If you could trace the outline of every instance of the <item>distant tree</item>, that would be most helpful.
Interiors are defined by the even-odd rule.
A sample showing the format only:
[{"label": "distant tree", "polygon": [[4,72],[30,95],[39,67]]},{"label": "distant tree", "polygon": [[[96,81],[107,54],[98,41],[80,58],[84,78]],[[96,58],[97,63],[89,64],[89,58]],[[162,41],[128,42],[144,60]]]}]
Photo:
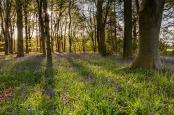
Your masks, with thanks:
[{"label": "distant tree", "polygon": [[24,15],[25,29],[25,36],[26,40],[25,43],[26,41],[26,46],[25,51],[26,49],[26,54],[30,53],[29,52],[29,43],[28,45],[29,41],[29,38],[28,33],[29,35],[28,28],[28,5],[30,1],[31,0],[25,0],[23,8]]},{"label": "distant tree", "polygon": [[17,34],[18,32],[17,39],[17,57],[23,57],[24,56],[23,41],[23,16],[22,12],[23,8],[22,7],[22,2],[23,4],[22,0],[16,0],[16,6],[17,20]]},{"label": "distant tree", "polygon": [[135,59],[132,63],[131,66],[132,68],[136,67],[149,68],[156,68],[158,69],[162,67],[160,59],[159,48],[159,36],[161,24],[162,19],[163,9],[165,2],[165,0],[142,0],[139,13],[139,51],[136,58]]},{"label": "distant tree", "polygon": [[1,0],[0,3],[0,12],[2,24],[2,26],[5,42],[5,49],[4,47],[5,51],[5,55],[8,55],[10,51],[10,31],[9,33],[10,27],[10,20],[11,12],[12,4],[12,0]]},{"label": "distant tree", "polygon": [[69,40],[69,51],[71,54],[72,50],[72,38],[71,33],[72,35],[71,30],[72,19],[71,8],[73,4],[74,0],[69,0],[68,10],[69,20],[68,34]]}]

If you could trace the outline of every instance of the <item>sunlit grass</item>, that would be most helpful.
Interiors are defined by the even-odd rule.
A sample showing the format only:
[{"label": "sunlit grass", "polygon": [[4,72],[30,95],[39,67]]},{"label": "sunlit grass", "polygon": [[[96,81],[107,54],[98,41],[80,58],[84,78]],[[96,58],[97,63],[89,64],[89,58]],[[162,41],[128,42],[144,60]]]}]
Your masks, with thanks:
[{"label": "sunlit grass", "polygon": [[104,58],[94,54],[87,55],[67,54],[54,55],[53,62],[53,68],[46,68],[46,60],[40,55],[35,55],[19,59],[15,59],[9,62],[0,62],[0,91],[5,92],[9,87],[13,87],[12,93],[3,97],[3,93],[0,93],[1,98],[0,109],[0,114],[26,114],[43,115],[41,114],[50,115],[64,115],[71,114],[75,115],[92,114],[97,115],[101,114],[105,115],[136,114],[149,114],[153,115],[164,114],[172,115],[174,112],[174,87],[174,72],[173,70],[174,66],[172,60],[164,60],[164,69],[160,70],[129,69],[127,68],[131,61],[132,60],[127,61],[123,60],[119,57],[111,56]]},{"label": "sunlit grass", "polygon": [[16,57],[16,55],[5,55],[0,53],[0,60],[10,60]]}]

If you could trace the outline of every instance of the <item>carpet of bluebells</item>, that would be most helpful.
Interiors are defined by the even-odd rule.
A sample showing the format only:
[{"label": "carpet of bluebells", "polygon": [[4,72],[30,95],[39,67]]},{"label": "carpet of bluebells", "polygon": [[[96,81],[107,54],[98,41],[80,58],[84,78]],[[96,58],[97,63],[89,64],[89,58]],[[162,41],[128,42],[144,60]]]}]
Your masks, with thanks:
[{"label": "carpet of bluebells", "polygon": [[13,58],[0,61],[0,115],[72,115],[146,115],[174,115],[174,59],[166,57],[162,59],[163,69],[159,70],[133,69],[129,69],[128,67],[132,60],[127,61],[118,56],[114,56],[102,57],[96,54],[53,54],[53,66],[48,68],[46,65],[46,60],[41,54],[34,54],[32,55],[28,55],[22,58]]}]

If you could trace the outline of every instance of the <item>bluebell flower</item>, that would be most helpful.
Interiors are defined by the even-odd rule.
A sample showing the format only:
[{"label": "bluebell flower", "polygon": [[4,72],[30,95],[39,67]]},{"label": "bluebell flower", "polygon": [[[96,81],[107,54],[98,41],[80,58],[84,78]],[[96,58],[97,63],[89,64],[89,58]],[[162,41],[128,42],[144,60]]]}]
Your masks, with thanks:
[{"label": "bluebell flower", "polygon": [[154,115],[154,113],[152,112],[150,112],[149,115]]},{"label": "bluebell flower", "polygon": [[138,110],[138,108],[134,108],[134,111],[137,112]]},{"label": "bluebell flower", "polygon": [[29,114],[32,115],[34,112],[34,110],[30,110]]}]

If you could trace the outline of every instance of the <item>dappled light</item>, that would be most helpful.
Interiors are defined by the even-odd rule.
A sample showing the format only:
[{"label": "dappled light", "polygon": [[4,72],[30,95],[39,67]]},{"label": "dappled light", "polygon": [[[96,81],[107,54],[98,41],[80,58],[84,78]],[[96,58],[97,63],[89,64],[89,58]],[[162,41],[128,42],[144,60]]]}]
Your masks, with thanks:
[{"label": "dappled light", "polygon": [[174,0],[0,0],[0,115],[174,115],[174,36]]},{"label": "dappled light", "polygon": [[[14,60],[13,63],[7,62],[2,66],[1,71],[0,94],[1,98],[0,103],[2,107],[0,114],[40,114],[42,113],[51,115],[54,114],[88,114],[92,113],[101,114],[130,114],[128,113],[137,114],[135,113],[145,114],[151,111],[157,114],[162,113],[173,113],[173,106],[172,102],[173,92],[173,67],[174,59],[169,60],[165,59],[163,61],[164,67],[162,70],[136,69],[127,68],[131,61],[124,60],[120,57],[113,56],[105,58],[95,54],[53,54],[53,64],[52,68],[46,68],[46,61],[42,55],[29,56],[26,58],[18,60]],[[18,72],[15,68],[21,69]],[[150,107],[157,107],[153,108]]]}]

